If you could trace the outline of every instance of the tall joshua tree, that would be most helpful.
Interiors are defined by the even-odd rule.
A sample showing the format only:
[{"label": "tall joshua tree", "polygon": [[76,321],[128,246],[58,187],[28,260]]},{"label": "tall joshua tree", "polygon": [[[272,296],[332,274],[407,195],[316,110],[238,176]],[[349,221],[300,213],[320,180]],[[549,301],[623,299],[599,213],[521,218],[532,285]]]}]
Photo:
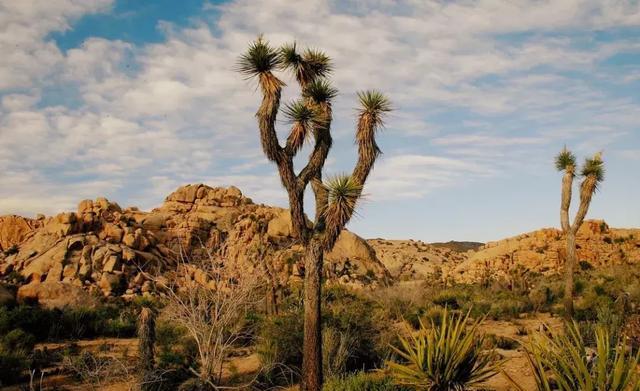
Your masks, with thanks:
[{"label": "tall joshua tree", "polygon": [[[322,170],[331,147],[332,100],[337,93],[328,80],[333,68],[330,59],[324,52],[309,49],[299,52],[295,43],[276,49],[259,37],[238,60],[238,71],[250,79],[256,79],[262,94],[262,102],[256,114],[262,147],[266,157],[277,165],[281,182],[288,194],[293,234],[305,248],[304,338],[301,391],[320,391],[322,387],[321,314],[321,278],[324,253],[332,249],[340,233],[352,216],[362,192],[363,187],[380,153],[375,137],[376,133],[383,125],[383,116],[391,110],[389,100],[377,91],[358,92],[359,107],[355,137],[358,148],[358,158],[351,175],[337,176],[323,183]],[[300,99],[284,105],[283,113],[291,127],[284,146],[280,144],[275,128],[276,118],[280,108],[281,92],[285,84],[275,75],[274,71],[288,71],[296,79],[301,91]],[[294,158],[308,138],[313,138],[313,149],[305,165],[297,174],[294,170]],[[305,189],[310,184],[315,196],[315,220],[309,225],[305,217],[303,201]]]},{"label": "tall joshua tree", "polygon": [[583,179],[580,185],[580,204],[572,224],[569,219],[569,209],[572,197],[572,188],[577,168],[575,155],[565,147],[555,158],[555,164],[558,171],[563,172],[560,215],[561,227],[566,239],[565,282],[564,302],[565,314],[569,318],[573,317],[573,311],[574,270],[576,263],[576,234],[581,226],[588,211],[593,195],[604,178],[604,164],[601,153],[597,153],[591,158],[587,158],[581,169],[580,174]]}]

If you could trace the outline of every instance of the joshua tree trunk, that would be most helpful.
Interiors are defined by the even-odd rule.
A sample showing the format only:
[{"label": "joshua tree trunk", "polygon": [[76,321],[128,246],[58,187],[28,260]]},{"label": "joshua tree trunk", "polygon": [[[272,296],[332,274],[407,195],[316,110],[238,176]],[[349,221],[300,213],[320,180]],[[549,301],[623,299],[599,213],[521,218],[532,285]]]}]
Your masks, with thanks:
[{"label": "joshua tree trunk", "polygon": [[307,391],[320,390],[323,380],[323,375],[321,331],[321,281],[322,275],[323,253],[320,241],[316,239],[312,239],[307,248],[305,259],[304,323],[304,330],[302,380],[301,391]]},{"label": "joshua tree trunk", "polygon": [[150,308],[144,307],[141,311],[139,316],[138,333],[138,342],[140,370],[140,390],[144,391],[151,390],[154,382],[154,376],[155,360],[154,356],[155,342],[155,314]]},{"label": "joshua tree trunk", "polygon": [[[276,50],[259,37],[239,59],[238,70],[247,76],[258,80],[263,99],[257,114],[261,143],[265,156],[277,166],[281,182],[288,194],[292,225],[292,235],[306,248],[305,259],[305,301],[303,357],[301,390],[306,391],[320,391],[322,387],[321,284],[324,252],[332,249],[338,236],[353,214],[364,184],[380,152],[375,141],[375,134],[382,125],[382,116],[391,109],[389,102],[381,93],[370,91],[358,94],[361,106],[356,129],[356,140],[358,144],[358,161],[351,176],[337,177],[326,184],[322,184],[322,170],[332,144],[330,129],[332,118],[331,102],[337,93],[327,79],[331,72],[330,59],[321,51],[307,50],[302,54],[298,54],[295,43]],[[285,146],[281,146],[275,129],[276,117],[279,111],[283,82],[274,75],[273,71],[282,69],[290,70],[301,88],[302,98],[286,106],[284,113],[292,126]],[[316,199],[316,215],[312,227],[308,226],[304,211],[304,192],[310,182]],[[307,163],[297,175],[294,170],[293,160],[311,134],[314,140],[314,146]]]},{"label": "joshua tree trunk", "polygon": [[568,318],[572,318],[574,314],[573,298],[574,290],[574,271],[576,263],[576,246],[575,235],[571,229],[566,233],[566,246],[565,275],[564,305],[565,309],[565,316]]}]

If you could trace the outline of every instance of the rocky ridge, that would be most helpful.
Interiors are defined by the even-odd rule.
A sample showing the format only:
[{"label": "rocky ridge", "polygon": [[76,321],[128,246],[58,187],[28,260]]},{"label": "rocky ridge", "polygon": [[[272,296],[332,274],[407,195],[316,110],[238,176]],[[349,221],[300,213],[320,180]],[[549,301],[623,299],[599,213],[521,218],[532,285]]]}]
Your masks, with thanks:
[{"label": "rocky ridge", "polygon": [[[152,293],[155,289],[154,282],[149,276],[157,276],[169,271],[175,271],[177,265],[213,254],[243,273],[250,273],[259,268],[268,273],[278,286],[285,286],[301,279],[304,274],[303,249],[291,236],[289,213],[285,209],[255,204],[235,187],[215,188],[199,184],[183,186],[168,196],[160,207],[148,212],[133,207],[124,209],[117,204],[102,198],[81,201],[76,212],[65,212],[49,218],[28,219],[16,216],[3,217],[0,221],[0,230],[3,250],[0,254],[0,277],[21,279],[24,283],[18,290],[18,300],[36,300],[47,306],[91,303],[98,296],[131,298]],[[345,229],[341,234],[333,251],[326,256],[325,274],[328,279],[352,286],[364,286],[389,283],[390,275],[366,241]],[[192,269],[187,278],[203,276]]]},{"label": "rocky ridge", "polygon": [[[484,278],[489,274],[493,276],[505,276],[514,272],[517,268],[534,272],[544,273],[556,273],[561,271],[563,267],[566,253],[564,236],[560,230],[552,228],[546,228],[494,242],[489,242],[476,251],[466,252],[466,259],[454,267],[450,272],[451,276],[457,281],[466,282],[476,282]],[[640,229],[629,229],[611,228],[602,220],[586,220],[576,234],[577,258],[585,267],[592,267],[596,268],[613,265],[635,264],[640,262]]]}]

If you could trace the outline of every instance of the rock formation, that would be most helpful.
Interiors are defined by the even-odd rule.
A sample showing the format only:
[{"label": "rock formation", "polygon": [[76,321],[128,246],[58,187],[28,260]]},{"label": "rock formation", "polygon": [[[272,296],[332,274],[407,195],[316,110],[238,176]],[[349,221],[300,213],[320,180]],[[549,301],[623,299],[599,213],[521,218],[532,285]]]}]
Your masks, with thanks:
[{"label": "rock formation", "polygon": [[[467,258],[452,270],[452,274],[457,281],[470,282],[477,281],[489,271],[494,275],[507,274],[517,266],[531,271],[543,273],[556,273],[562,270],[566,250],[561,231],[553,228],[546,228],[495,242],[490,242],[475,252],[469,252]],[[599,267],[607,265],[616,265],[640,262],[640,229],[619,229],[611,228],[602,220],[589,220],[584,222],[577,234],[577,258],[583,267]]]},{"label": "rock formation", "polygon": [[[81,201],[76,212],[61,213],[53,217],[31,220],[9,215],[0,220],[3,247],[12,250],[0,253],[0,276],[19,274],[26,283],[18,291],[18,300],[36,300],[51,306],[80,303],[71,296],[80,296],[77,289],[105,296],[121,296],[128,298],[151,293],[155,286],[149,277],[176,270],[176,266],[183,263],[195,265],[212,257],[224,260],[243,273],[251,273],[257,268],[271,276],[273,283],[283,288],[305,274],[302,259],[303,249],[291,238],[291,224],[287,210],[253,203],[236,188],[214,188],[201,184],[183,186],[168,196],[162,206],[149,212],[131,208],[123,209],[117,204],[102,198]],[[334,251],[326,256],[326,278],[357,286],[386,283],[391,279],[384,265],[376,258],[375,252],[362,238],[344,230]],[[197,266],[188,275],[195,279]],[[82,297],[81,303],[89,302]]]}]

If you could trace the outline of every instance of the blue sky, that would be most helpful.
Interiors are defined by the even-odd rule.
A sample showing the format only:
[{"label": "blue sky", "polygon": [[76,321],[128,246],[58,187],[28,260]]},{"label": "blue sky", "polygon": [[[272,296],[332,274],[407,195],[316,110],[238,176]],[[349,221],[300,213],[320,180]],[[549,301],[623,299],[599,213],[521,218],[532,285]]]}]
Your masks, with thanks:
[{"label": "blue sky", "polygon": [[[589,217],[605,219],[611,226],[640,226],[640,3],[636,0],[494,1],[307,1],[304,7],[287,0],[247,1],[20,0],[0,0],[0,213],[30,215],[72,210],[80,199],[105,196],[122,204],[150,209],[159,205],[167,194],[182,184],[202,182],[212,185],[236,185],[257,202],[287,205],[274,169],[261,154],[254,116],[260,98],[254,85],[233,72],[234,62],[249,42],[262,32],[275,45],[296,39],[299,45],[324,49],[334,60],[336,68],[332,80],[340,92],[334,106],[334,146],[324,173],[350,172],[355,159],[353,137],[356,90],[376,88],[390,96],[395,108],[379,138],[383,153],[365,190],[367,197],[349,228],[365,237],[410,238],[435,241],[452,239],[490,241],[547,226],[557,226],[560,176],[552,166],[553,157],[566,143],[581,159],[603,150],[608,174],[593,202]],[[294,99],[299,93],[286,75],[281,75],[289,83],[284,99]],[[279,136],[286,137],[284,122]]]}]

